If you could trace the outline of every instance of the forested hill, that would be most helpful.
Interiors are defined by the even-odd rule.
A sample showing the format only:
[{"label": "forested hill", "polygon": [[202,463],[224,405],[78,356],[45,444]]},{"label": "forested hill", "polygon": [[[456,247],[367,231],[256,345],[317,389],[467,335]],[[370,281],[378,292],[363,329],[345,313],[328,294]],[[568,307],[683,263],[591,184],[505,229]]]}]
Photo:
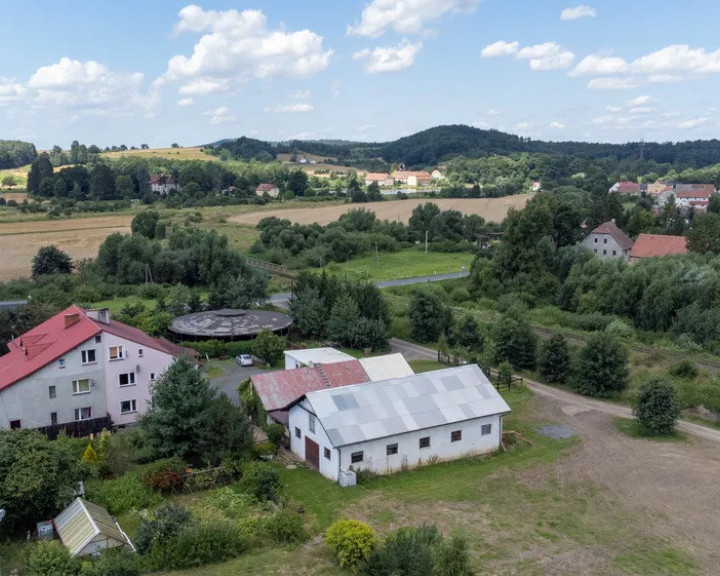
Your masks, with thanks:
[{"label": "forested hill", "polygon": [[445,125],[431,128],[391,142],[381,143],[334,142],[324,141],[295,141],[271,144],[245,138],[222,142],[219,147],[234,151],[243,143],[246,154],[252,149],[273,155],[298,151],[336,158],[341,163],[361,164],[380,157],[388,163],[403,163],[408,167],[429,167],[458,156],[473,158],[495,155],[509,155],[521,152],[568,156],[590,160],[609,158],[619,160],[642,157],[646,160],[671,164],[677,169],[697,168],[718,163],[720,159],[720,141],[716,139],[673,143],[633,142],[622,144],[579,142],[549,142],[527,138],[494,130],[483,130],[464,125]]},{"label": "forested hill", "polygon": [[6,140],[0,140],[0,169],[6,169],[20,167],[31,163],[37,156],[36,148],[33,144],[20,141]]}]

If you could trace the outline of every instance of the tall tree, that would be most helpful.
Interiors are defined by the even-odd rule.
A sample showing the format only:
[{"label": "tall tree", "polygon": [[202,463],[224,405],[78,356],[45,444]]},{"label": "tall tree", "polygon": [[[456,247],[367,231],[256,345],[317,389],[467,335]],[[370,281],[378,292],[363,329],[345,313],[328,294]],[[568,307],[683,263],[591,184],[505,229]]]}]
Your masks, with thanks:
[{"label": "tall tree", "polygon": [[409,307],[409,312],[411,323],[412,337],[421,342],[432,342],[437,341],[439,337],[443,332],[447,333],[450,329],[452,324],[452,315],[451,311],[438,295],[433,293],[420,292],[412,298]]},{"label": "tall tree", "polygon": [[539,353],[538,364],[539,371],[547,383],[559,383],[566,382],[570,373],[570,355],[566,339],[562,334],[555,334],[548,340],[542,343]]},{"label": "tall tree", "polygon": [[68,255],[53,245],[49,245],[40,248],[34,257],[32,263],[32,277],[59,274],[71,274],[73,267],[72,260]]},{"label": "tall tree", "polygon": [[627,386],[629,381],[628,352],[625,346],[614,336],[608,333],[596,333],[590,337],[587,343],[580,351],[575,385],[579,392],[586,395],[597,397],[608,397],[613,393],[623,391]]},{"label": "tall tree", "polygon": [[90,192],[93,198],[97,200],[113,200],[117,199],[117,194],[115,182],[115,177],[112,168],[103,162],[98,162],[93,168],[90,174]]},{"label": "tall tree", "polygon": [[42,153],[32,163],[28,174],[27,183],[27,189],[30,194],[39,194],[41,185],[44,179],[53,177],[53,167],[49,155],[46,153]]}]

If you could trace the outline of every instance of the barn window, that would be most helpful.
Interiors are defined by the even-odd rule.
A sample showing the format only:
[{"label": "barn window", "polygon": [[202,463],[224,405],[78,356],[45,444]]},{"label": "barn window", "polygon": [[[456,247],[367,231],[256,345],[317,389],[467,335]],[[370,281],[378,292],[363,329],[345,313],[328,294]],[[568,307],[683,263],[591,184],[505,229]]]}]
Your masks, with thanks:
[{"label": "barn window", "polygon": [[310,432],[315,433],[316,429],[315,431],[316,420],[315,416],[311,414],[309,414],[309,428]]},{"label": "barn window", "polygon": [[331,450],[325,447],[324,450],[324,457],[328,460],[332,459],[331,458]]},{"label": "barn window", "polygon": [[362,462],[364,458],[364,454],[363,451],[358,451],[360,452],[355,452],[351,454],[351,463],[358,463]]},{"label": "barn window", "polygon": [[301,438],[302,436],[302,435],[301,431],[299,427],[295,427],[295,434],[296,438]]},{"label": "barn window", "polygon": [[597,243],[598,242],[598,238],[596,238],[598,237],[594,238],[594,242]]},{"label": "barn window", "polygon": [[56,386],[54,385],[50,385],[48,389],[49,391],[49,398],[51,399],[56,398]]},{"label": "barn window", "polygon": [[607,239],[604,239],[604,242],[602,243],[607,244]]},{"label": "barn window", "polygon": [[51,420],[51,425],[54,426],[58,424],[58,421],[57,412],[53,412],[50,414]]},{"label": "barn window", "polygon": [[603,250],[603,255],[606,255],[607,254],[607,250]]},{"label": "barn window", "polygon": [[463,440],[462,439],[462,433],[461,429],[456,431],[452,431],[451,434],[451,442],[455,442]]},{"label": "barn window", "polygon": [[419,448],[423,449],[424,448],[429,448],[430,446],[430,437],[423,437],[419,439]]},{"label": "barn window", "polygon": [[481,426],[481,434],[482,436],[486,435],[490,435],[492,431],[492,424],[485,424]]},{"label": "barn window", "polygon": [[612,253],[613,256],[616,256],[617,252],[616,254],[616,250],[613,250]]},{"label": "barn window", "polygon": [[21,427],[21,420],[11,420],[10,423],[10,429],[20,429]]},{"label": "barn window", "polygon": [[398,453],[398,443],[393,443],[395,444],[391,444],[387,445],[386,451],[388,456],[390,455],[394,455]]}]

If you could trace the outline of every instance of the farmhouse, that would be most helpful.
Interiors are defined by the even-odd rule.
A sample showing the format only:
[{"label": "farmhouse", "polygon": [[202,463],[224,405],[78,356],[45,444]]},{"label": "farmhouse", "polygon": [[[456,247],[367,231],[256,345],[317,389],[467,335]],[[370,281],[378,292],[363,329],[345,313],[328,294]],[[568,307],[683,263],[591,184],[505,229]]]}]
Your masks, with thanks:
[{"label": "farmhouse", "polygon": [[289,409],[291,450],[328,478],[338,480],[352,470],[369,469],[382,475],[427,462],[447,460],[496,451],[501,445],[503,417],[511,410],[477,365],[466,365],[406,377],[308,392]]},{"label": "farmhouse", "polygon": [[706,210],[711,196],[716,193],[713,185],[695,184],[690,185],[682,184],[677,184],[675,190],[676,206],[686,208],[693,208],[702,211]]},{"label": "farmhouse", "polygon": [[648,183],[645,188],[646,193],[650,196],[655,197],[666,191],[672,191],[673,187],[666,184],[666,183],[657,181],[659,182]]},{"label": "farmhouse", "polygon": [[139,415],[145,412],[150,404],[150,386],[172,363],[177,356],[192,352],[163,339],[152,338],[140,330],[112,320],[107,309],[87,310],[71,306],[7,344],[10,352],[0,358],[0,428],[40,428],[50,436],[55,436],[62,428],[73,434],[82,435],[100,431],[113,425],[127,425],[135,423]]},{"label": "farmhouse", "polygon": [[61,541],[73,557],[99,554],[102,550],[110,548],[125,547],[135,550],[131,542],[114,518],[103,508],[78,497],[54,519],[53,523],[56,531]]},{"label": "farmhouse", "polygon": [[681,254],[687,254],[687,238],[683,236],[662,235],[641,233],[636,240],[630,253],[630,261],[635,262],[643,258],[658,257]]},{"label": "farmhouse", "polygon": [[365,185],[368,186],[373,183],[377,183],[381,187],[392,187],[394,184],[394,180],[389,174],[385,173],[368,173],[365,177]]},{"label": "farmhouse", "polygon": [[609,189],[610,193],[626,194],[639,195],[641,191],[640,187],[637,183],[628,181],[620,181],[612,185]]},{"label": "farmhouse", "polygon": [[602,224],[592,231],[581,243],[581,245],[595,254],[601,259],[618,258],[616,257],[627,259],[632,248],[633,244],[632,240],[616,225],[614,219]]},{"label": "farmhouse", "polygon": [[280,190],[275,184],[269,183],[262,183],[257,187],[255,192],[257,196],[261,196],[265,194],[273,198],[277,198],[279,194]]},{"label": "farmhouse", "polygon": [[426,186],[432,184],[432,178],[431,174],[425,171],[397,171],[392,174],[393,180],[409,186]]},{"label": "farmhouse", "polygon": [[151,176],[150,182],[151,190],[156,193],[162,196],[166,196],[173,191],[181,191],[182,188],[177,180],[170,174],[163,173]]}]

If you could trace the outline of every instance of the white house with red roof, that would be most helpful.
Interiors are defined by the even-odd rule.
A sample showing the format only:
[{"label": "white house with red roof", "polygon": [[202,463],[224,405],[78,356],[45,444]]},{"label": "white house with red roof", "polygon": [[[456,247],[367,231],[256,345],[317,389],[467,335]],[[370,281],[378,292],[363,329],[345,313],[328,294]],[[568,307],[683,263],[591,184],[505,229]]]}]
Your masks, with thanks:
[{"label": "white house with red roof", "polygon": [[74,305],[63,311],[10,342],[9,353],[0,358],[0,428],[42,428],[53,437],[62,428],[77,434],[96,432],[111,425],[118,426],[132,424],[150,407],[151,385],[172,363],[176,357],[189,351],[166,340],[151,337],[140,330],[112,320],[107,309],[85,310]]},{"label": "white house with red roof", "polygon": [[641,193],[640,185],[634,182],[626,181],[619,181],[612,185],[609,190],[609,193],[627,194],[638,195]]},{"label": "white house with red roof", "polygon": [[602,259],[619,258],[629,259],[629,255],[634,243],[616,224],[614,220],[611,220],[602,224],[593,230],[581,243],[586,248]]},{"label": "white house with red roof", "polygon": [[711,196],[716,193],[714,185],[710,184],[676,184],[675,189],[676,206],[686,208],[694,208],[695,210],[706,211]]},{"label": "white house with red roof", "polygon": [[166,196],[173,191],[181,191],[182,188],[177,180],[171,174],[162,173],[162,174],[151,175],[150,182],[151,190],[156,193],[162,196]]},{"label": "white house with red roof", "polygon": [[365,185],[368,186],[373,183],[377,183],[381,187],[392,187],[394,184],[394,180],[390,174],[386,173],[376,173],[370,172],[365,175]]},{"label": "white house with red roof", "polygon": [[257,196],[261,196],[266,194],[272,198],[277,198],[280,192],[280,191],[277,185],[270,183],[262,183],[257,187],[255,192]]}]

